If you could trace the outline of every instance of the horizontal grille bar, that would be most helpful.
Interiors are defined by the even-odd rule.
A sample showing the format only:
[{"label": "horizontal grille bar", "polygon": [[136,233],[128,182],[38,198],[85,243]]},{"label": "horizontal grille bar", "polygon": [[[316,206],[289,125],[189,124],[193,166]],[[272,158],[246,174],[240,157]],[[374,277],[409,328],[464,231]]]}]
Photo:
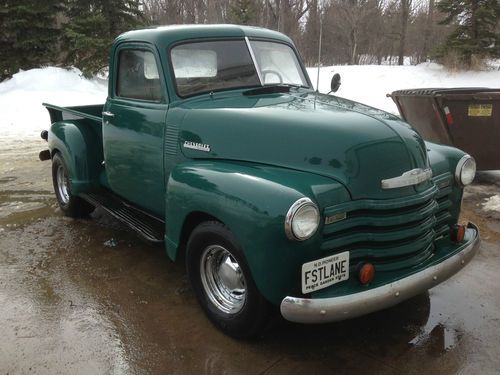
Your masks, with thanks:
[{"label": "horizontal grille bar", "polygon": [[332,253],[344,251],[350,251],[351,267],[362,261],[370,261],[375,264],[379,271],[388,271],[413,266],[432,256],[434,249],[434,240],[449,233],[449,225],[454,218],[449,210],[453,204],[450,198],[453,188],[453,176],[450,172],[433,178],[434,183],[432,187],[411,197],[400,198],[389,200],[363,200],[353,201],[326,208],[324,212],[325,218],[337,214],[345,214],[345,219],[324,226],[321,248],[324,252]]},{"label": "horizontal grille bar", "polygon": [[372,227],[366,226],[355,228],[355,230],[344,231],[332,237],[330,237],[322,243],[321,247],[323,250],[335,247],[343,247],[360,242],[382,242],[389,243],[392,241],[397,241],[406,239],[412,237],[416,237],[429,230],[436,224],[436,218],[432,215],[422,221],[413,222],[405,225],[401,225],[382,228],[378,227]]}]

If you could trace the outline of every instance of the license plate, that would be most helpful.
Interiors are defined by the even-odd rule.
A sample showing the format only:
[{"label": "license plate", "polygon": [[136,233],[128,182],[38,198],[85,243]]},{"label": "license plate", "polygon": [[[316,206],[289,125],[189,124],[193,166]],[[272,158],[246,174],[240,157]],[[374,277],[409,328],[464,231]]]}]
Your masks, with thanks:
[{"label": "license plate", "polygon": [[309,262],[302,265],[302,293],[308,293],[325,288],[334,284],[349,279],[349,252],[347,251],[342,253]]}]

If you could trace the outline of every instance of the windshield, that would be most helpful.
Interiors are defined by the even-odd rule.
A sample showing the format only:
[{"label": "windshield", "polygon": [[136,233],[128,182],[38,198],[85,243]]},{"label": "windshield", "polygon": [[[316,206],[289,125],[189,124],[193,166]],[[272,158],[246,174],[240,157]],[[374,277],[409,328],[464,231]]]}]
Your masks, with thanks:
[{"label": "windshield", "polygon": [[275,84],[285,84],[297,86],[308,87],[307,81],[304,76],[303,72],[296,55],[290,46],[279,43],[264,41],[249,41],[264,85]]},{"label": "windshield", "polygon": [[178,95],[184,97],[206,92],[237,88],[254,87],[265,85],[283,84],[308,87],[307,81],[302,70],[295,53],[290,47],[284,44],[264,41],[250,41],[251,53],[245,40],[221,40],[187,43],[176,46],[171,50],[171,59]]}]

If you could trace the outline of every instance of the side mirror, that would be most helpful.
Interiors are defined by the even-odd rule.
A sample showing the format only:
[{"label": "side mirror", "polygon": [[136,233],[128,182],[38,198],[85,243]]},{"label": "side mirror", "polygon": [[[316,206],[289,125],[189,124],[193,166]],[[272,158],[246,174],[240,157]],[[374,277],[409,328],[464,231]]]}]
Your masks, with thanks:
[{"label": "side mirror", "polygon": [[328,94],[332,92],[337,92],[341,85],[341,77],[339,73],[335,73],[332,78],[331,83],[331,90]]}]

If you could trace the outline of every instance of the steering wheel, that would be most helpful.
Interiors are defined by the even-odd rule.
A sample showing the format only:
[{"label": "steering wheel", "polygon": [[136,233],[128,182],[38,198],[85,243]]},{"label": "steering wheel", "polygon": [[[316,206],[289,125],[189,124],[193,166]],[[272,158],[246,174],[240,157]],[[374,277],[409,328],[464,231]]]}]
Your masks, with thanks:
[{"label": "steering wheel", "polygon": [[263,69],[265,70],[261,70],[261,72],[263,79],[265,85],[266,81],[265,76],[268,74],[273,74],[278,77],[279,81],[279,84],[282,84],[283,82],[283,78],[279,72],[271,69]]}]

